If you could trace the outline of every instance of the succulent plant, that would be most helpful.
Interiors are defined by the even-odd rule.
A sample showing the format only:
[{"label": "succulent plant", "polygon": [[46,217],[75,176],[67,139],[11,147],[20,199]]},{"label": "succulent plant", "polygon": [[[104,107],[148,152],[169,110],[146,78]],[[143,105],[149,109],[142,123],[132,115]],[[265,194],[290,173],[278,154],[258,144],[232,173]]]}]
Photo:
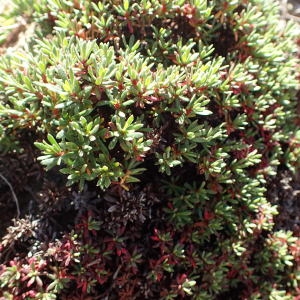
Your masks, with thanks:
[{"label": "succulent plant", "polygon": [[[17,7],[12,13],[19,13],[21,9],[28,24],[34,24],[34,31],[25,48],[5,52],[0,61],[0,149],[5,153],[23,153],[29,147],[41,150],[37,160],[48,170],[64,174],[68,187],[80,195],[90,188],[102,199],[85,207],[86,214],[80,213],[73,230],[49,245],[29,258],[17,257],[9,267],[3,263],[0,282],[4,299],[50,299],[88,295],[105,299],[294,299],[298,294],[299,240],[291,231],[273,231],[274,218],[278,212],[276,205],[267,196],[267,182],[284,169],[295,173],[299,168],[300,129],[296,95],[299,87],[299,64],[296,41],[300,26],[280,20],[278,3],[271,1],[252,0],[238,1],[168,0],[60,1],[13,0]],[[24,136],[30,136],[30,146],[24,146]]]}]

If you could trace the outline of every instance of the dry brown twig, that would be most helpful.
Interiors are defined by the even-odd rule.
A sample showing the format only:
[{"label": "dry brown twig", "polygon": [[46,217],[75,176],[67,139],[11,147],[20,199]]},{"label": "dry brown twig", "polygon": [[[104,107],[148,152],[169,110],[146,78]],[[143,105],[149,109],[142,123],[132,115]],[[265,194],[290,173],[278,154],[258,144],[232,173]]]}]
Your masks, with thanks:
[{"label": "dry brown twig", "polygon": [[12,186],[8,180],[0,173],[0,176],[3,181],[7,184],[10,189],[12,196],[16,204],[17,214],[17,218],[21,217],[20,216],[20,213],[19,202]]}]

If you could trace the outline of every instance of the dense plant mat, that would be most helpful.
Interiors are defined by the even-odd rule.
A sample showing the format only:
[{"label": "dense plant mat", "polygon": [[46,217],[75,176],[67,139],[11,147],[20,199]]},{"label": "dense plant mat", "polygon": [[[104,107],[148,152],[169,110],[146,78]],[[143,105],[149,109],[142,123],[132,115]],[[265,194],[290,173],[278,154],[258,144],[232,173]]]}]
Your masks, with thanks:
[{"label": "dense plant mat", "polygon": [[0,299],[253,299],[299,299],[300,262],[299,211],[300,122],[297,95],[299,85],[299,66],[297,41],[300,31],[296,24],[280,20],[278,4],[274,1],[253,0],[233,1],[172,0],[56,1],[13,0],[14,6],[6,8],[1,17],[5,25],[0,32],[0,104],[1,194]]}]

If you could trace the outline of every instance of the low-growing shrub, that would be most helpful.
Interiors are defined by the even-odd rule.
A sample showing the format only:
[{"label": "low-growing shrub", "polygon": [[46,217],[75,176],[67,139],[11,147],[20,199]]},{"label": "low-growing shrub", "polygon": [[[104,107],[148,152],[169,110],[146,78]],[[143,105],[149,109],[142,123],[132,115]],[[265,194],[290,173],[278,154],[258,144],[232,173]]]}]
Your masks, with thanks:
[{"label": "low-growing shrub", "polygon": [[[31,227],[28,252],[15,246],[24,243],[22,232],[14,237],[15,255],[1,255],[0,283],[2,299],[90,299],[169,299],[299,299],[299,237],[286,229],[274,230],[274,219],[279,209],[267,196],[268,182],[283,170],[298,171],[300,134],[297,112],[298,65],[296,40],[299,33],[298,25],[280,20],[278,5],[275,1],[248,0],[242,1],[165,0],[121,1],[24,1],[14,0],[18,7],[11,14],[23,12],[25,20],[35,26],[25,49],[6,51],[0,59],[0,144],[4,159],[13,153],[21,156],[25,153],[41,153],[35,158],[48,170],[64,184],[72,187],[59,192],[60,197],[48,197],[31,216],[22,216],[27,225],[33,218],[38,225]],[[38,227],[57,214],[58,199],[64,194],[69,202],[60,217],[69,219],[68,226],[51,237],[40,239]],[[5,238],[0,252],[6,254],[10,244]],[[31,189],[36,199],[41,187]]]}]

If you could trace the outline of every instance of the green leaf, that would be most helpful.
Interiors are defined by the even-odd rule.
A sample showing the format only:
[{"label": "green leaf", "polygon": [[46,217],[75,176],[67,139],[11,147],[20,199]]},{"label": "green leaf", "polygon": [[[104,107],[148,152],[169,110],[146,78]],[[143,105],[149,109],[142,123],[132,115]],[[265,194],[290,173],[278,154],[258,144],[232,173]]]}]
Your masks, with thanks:
[{"label": "green leaf", "polygon": [[125,11],[128,11],[130,3],[130,1],[128,0],[123,0],[123,6]]},{"label": "green leaf", "polygon": [[60,152],[61,151],[61,147],[60,146],[55,139],[51,134],[48,134],[47,137],[48,141],[53,145],[54,149],[56,152]]},{"label": "green leaf", "polygon": [[34,142],[34,145],[38,148],[43,151],[46,151],[48,149],[48,145],[43,143],[38,142]]},{"label": "green leaf", "polygon": [[49,90],[55,93],[66,96],[67,94],[68,96],[68,93],[62,90],[60,86],[48,83],[36,82],[34,82],[35,84],[39,86],[44,87]]},{"label": "green leaf", "polygon": [[195,111],[195,114],[199,115],[208,116],[206,115],[210,115],[213,113],[209,110],[204,109],[202,110]]}]

